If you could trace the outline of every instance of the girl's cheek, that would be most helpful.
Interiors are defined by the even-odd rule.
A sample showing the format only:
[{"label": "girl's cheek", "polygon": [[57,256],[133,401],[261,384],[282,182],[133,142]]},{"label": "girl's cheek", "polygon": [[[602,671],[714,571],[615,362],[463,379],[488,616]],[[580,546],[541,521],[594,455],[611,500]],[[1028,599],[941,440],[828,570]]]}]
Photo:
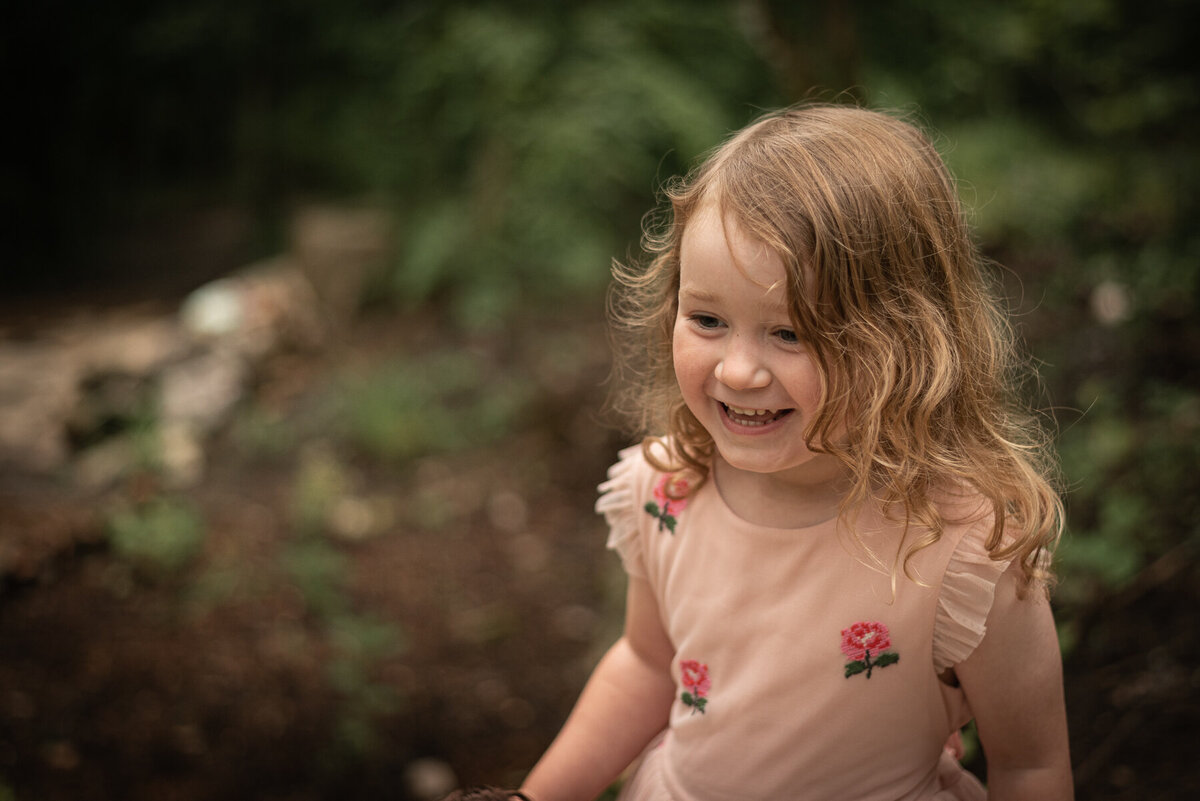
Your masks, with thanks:
[{"label": "girl's cheek", "polygon": [[695,342],[692,338],[685,336],[676,338],[673,344],[673,361],[677,377],[694,379],[711,369],[709,365],[711,358],[703,344]]}]

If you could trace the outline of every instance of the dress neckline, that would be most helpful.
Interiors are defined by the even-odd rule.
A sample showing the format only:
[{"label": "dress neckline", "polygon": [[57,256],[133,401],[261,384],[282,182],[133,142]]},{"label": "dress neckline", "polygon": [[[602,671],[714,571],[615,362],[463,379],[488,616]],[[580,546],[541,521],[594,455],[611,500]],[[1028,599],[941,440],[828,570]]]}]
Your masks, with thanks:
[{"label": "dress neckline", "polygon": [[834,527],[841,516],[840,511],[836,510],[827,518],[803,525],[795,526],[783,526],[764,523],[749,519],[735,511],[726,498],[718,479],[715,462],[710,468],[708,484],[711,484],[710,492],[723,513],[744,526],[757,530],[782,534],[795,535],[810,533],[821,529]]}]

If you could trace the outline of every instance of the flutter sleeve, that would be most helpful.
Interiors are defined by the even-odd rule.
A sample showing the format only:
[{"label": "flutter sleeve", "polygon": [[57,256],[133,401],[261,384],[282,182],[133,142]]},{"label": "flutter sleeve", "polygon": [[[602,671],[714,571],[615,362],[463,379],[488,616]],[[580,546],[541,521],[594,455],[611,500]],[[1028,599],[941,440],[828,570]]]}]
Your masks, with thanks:
[{"label": "flutter sleeve", "polygon": [[947,564],[936,609],[933,642],[933,656],[934,668],[939,673],[962,662],[972,653],[982,640],[986,631],[986,621],[993,604],[997,582],[1011,563],[1011,559],[992,560],[984,544],[991,530],[990,520],[973,526],[964,534]]},{"label": "flutter sleeve", "polygon": [[646,571],[643,541],[639,534],[639,510],[640,496],[638,479],[642,472],[640,466],[645,465],[640,446],[634,446],[620,451],[618,461],[608,470],[608,480],[599,486],[600,495],[596,504],[596,511],[604,516],[609,527],[608,548],[617,552],[627,573],[632,576],[645,577]]}]

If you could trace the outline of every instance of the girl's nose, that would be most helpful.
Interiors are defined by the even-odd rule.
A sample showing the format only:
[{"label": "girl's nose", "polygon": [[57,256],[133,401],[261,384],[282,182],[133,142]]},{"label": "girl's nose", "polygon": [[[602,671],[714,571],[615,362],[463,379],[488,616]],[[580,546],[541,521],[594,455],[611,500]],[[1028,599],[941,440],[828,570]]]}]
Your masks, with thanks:
[{"label": "girl's nose", "polygon": [[718,381],[734,390],[741,390],[763,388],[771,382],[771,374],[752,347],[741,346],[735,343],[728,348],[720,362],[715,366],[714,375]]}]

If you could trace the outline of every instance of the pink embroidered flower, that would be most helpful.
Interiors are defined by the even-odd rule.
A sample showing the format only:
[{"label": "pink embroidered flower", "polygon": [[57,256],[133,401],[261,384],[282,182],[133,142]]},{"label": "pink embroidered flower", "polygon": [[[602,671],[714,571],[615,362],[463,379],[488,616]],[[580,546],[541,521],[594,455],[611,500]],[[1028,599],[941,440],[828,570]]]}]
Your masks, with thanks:
[{"label": "pink embroidered flower", "polygon": [[690,483],[687,477],[678,473],[663,474],[657,482],[653,490],[655,501],[648,501],[645,505],[645,511],[659,520],[659,530],[668,529],[673,535],[677,521],[677,517],[687,506]]},{"label": "pink embroidered flower", "polygon": [[693,708],[692,713],[698,711],[703,714],[708,701],[707,695],[712,686],[708,671],[708,666],[695,660],[682,660],[680,666],[684,691],[681,696],[683,703]]},{"label": "pink embroidered flower", "polygon": [[708,674],[708,666],[695,660],[683,660],[680,665],[683,686],[699,697],[705,697],[711,688],[711,680]]},{"label": "pink embroidered flower", "polygon": [[841,632],[842,637],[841,650],[850,661],[845,665],[845,674],[847,678],[865,671],[869,680],[874,669],[888,666],[899,661],[899,655],[888,650],[892,645],[888,628],[881,622],[857,622]]},{"label": "pink embroidered flower", "polygon": [[654,486],[654,497],[669,511],[682,511],[686,506],[688,501],[687,496],[690,490],[690,483],[686,477],[678,473],[664,474]]},{"label": "pink embroidered flower", "polygon": [[855,660],[862,660],[867,650],[878,652],[890,647],[891,643],[889,631],[884,624],[877,622],[859,622],[842,631],[842,640],[841,649],[848,659]]}]

